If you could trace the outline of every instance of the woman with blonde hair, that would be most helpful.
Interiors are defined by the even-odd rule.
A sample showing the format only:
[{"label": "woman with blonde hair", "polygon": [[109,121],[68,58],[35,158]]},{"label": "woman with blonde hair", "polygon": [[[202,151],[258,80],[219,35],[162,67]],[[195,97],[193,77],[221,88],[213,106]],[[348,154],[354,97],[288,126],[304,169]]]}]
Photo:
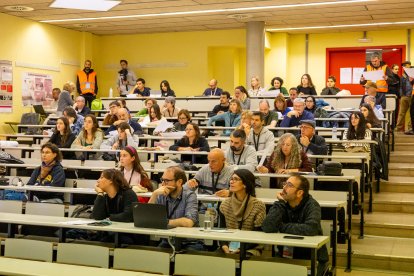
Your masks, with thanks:
[{"label": "woman with blonde hair", "polygon": [[251,121],[253,114],[253,112],[249,110],[244,110],[241,115],[241,122],[239,127],[237,128],[245,131],[247,138],[249,134],[251,129]]},{"label": "woman with blonde hair", "polygon": [[261,93],[265,92],[265,89],[261,87],[260,80],[258,76],[253,76],[251,79],[251,87],[248,91],[248,95],[251,97],[261,96]]}]

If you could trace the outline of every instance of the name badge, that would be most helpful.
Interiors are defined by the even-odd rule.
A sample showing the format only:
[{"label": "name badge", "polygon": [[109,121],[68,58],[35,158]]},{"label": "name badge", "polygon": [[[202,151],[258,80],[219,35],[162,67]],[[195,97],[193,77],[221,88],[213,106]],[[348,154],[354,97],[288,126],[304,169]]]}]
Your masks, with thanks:
[{"label": "name badge", "polygon": [[86,89],[90,89],[91,87],[91,86],[90,82],[86,82],[85,87]]}]

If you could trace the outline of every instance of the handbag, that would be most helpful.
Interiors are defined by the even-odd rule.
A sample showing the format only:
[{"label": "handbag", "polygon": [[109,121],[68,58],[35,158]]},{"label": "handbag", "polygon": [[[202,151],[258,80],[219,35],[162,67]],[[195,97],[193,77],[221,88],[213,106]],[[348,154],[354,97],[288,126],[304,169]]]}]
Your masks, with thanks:
[{"label": "handbag", "polygon": [[17,164],[22,164],[25,163],[21,160],[17,158],[16,158],[8,153],[0,150],[0,163]]},{"label": "handbag", "polygon": [[318,165],[317,170],[317,174],[320,175],[337,176],[341,176],[342,174],[342,165],[340,162],[330,161],[323,161],[322,163]]}]

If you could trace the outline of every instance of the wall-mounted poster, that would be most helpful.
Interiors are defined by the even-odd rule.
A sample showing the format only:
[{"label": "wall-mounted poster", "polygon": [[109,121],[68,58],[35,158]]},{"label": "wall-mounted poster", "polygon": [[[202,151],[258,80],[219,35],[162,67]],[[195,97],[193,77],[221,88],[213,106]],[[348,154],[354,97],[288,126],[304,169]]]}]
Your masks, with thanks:
[{"label": "wall-mounted poster", "polygon": [[13,79],[12,62],[10,61],[4,60],[0,60],[0,112],[12,112],[13,96]]},{"label": "wall-mounted poster", "polygon": [[51,75],[24,72],[22,80],[23,80],[22,87],[22,100],[24,106],[37,105],[42,105],[47,108],[53,100],[52,93],[52,79]]}]

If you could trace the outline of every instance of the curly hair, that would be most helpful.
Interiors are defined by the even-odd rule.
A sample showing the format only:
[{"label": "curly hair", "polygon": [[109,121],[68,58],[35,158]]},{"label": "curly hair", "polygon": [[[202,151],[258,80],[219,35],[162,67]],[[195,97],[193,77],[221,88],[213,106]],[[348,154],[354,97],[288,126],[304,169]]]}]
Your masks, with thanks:
[{"label": "curly hair", "polygon": [[[292,169],[296,169],[301,167],[302,163],[301,152],[302,148],[293,134],[289,133],[286,133],[281,136],[273,153],[273,160],[271,160],[271,166],[276,170],[280,168]],[[285,166],[285,156],[281,149],[283,145],[289,138],[292,144],[291,153],[287,166]]]}]

